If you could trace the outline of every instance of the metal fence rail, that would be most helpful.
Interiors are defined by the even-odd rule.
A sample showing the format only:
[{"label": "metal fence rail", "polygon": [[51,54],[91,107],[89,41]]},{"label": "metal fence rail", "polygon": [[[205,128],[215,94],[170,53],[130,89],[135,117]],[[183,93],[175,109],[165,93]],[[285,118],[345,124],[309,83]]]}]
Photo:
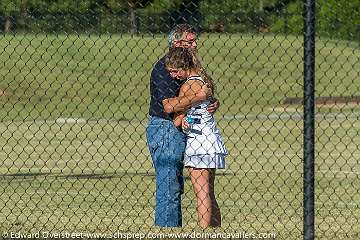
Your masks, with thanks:
[{"label": "metal fence rail", "polygon": [[[135,234],[151,238],[176,238],[232,238],[249,236],[282,239],[357,239],[359,235],[359,159],[360,155],[359,92],[360,69],[359,30],[360,5],[355,0],[340,4],[323,1],[303,6],[303,1],[224,1],[220,4],[210,0],[192,1],[125,1],[125,5],[115,1],[85,1],[81,4],[49,3],[40,0],[23,3],[0,3],[0,124],[0,232],[3,238],[32,236],[45,238],[68,237],[73,234],[83,238],[100,237],[136,238]],[[146,144],[145,130],[148,116],[150,74],[154,63],[167,52],[167,34],[173,25],[184,22],[193,24],[199,31],[198,50],[207,71],[215,80],[217,97],[222,105],[214,115],[229,152],[226,162],[226,170],[217,170],[215,187],[217,198],[222,214],[222,227],[217,229],[201,229],[196,222],[196,201],[188,174],[185,170],[185,190],[182,201],[183,228],[163,229],[153,226],[154,209],[155,173]],[[316,41],[313,61],[315,72],[310,72],[307,79],[313,78],[316,88],[313,100],[304,97],[304,89],[311,91],[303,81],[306,70],[304,47],[312,47]],[[315,15],[315,19],[307,13],[308,24],[316,24],[316,40],[310,45],[303,40],[304,26],[303,12],[309,6]],[[304,138],[304,119],[315,127],[314,146],[309,141],[311,134]],[[316,192],[304,200],[304,185]],[[306,151],[315,165],[303,158]],[[313,215],[305,210],[306,205],[310,210],[314,203]],[[308,116],[306,109],[314,111]]]}]

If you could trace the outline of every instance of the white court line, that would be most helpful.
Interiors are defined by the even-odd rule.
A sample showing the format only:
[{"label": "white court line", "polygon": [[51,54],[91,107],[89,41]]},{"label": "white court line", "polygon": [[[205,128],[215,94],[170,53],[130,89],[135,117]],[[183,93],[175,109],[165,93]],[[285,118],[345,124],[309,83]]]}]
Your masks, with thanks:
[{"label": "white court line", "polygon": [[[328,177],[340,177],[335,175],[339,175],[339,174],[346,178],[349,175],[359,176],[360,174],[360,172],[358,171],[349,171],[331,170],[315,170],[315,174],[317,173],[321,173],[327,176]],[[233,172],[234,177],[237,173],[237,172],[241,172],[242,174],[253,173],[267,173],[265,174],[273,173],[282,174],[280,173],[285,172],[285,168],[280,171],[273,171],[277,169],[273,168],[269,170],[260,169],[258,170],[251,169],[249,170],[241,170],[241,169],[236,172]],[[286,173],[288,173],[297,172],[302,174],[302,172],[294,171],[288,172],[290,171],[286,171]]]},{"label": "white court line", "polygon": [[[144,123],[140,125],[146,126],[147,122],[147,118],[143,119],[116,119],[112,118],[90,119],[71,117],[59,117],[61,118],[45,120],[45,119],[38,120],[38,119],[22,121],[21,120],[0,122],[0,124],[17,123],[35,123],[70,124],[105,123],[113,123],[127,121],[125,122],[139,121]],[[248,113],[250,114],[239,114],[233,115],[227,114],[220,116],[220,119],[229,120],[286,120],[290,119],[297,120],[303,120],[303,114],[298,112],[292,112],[294,113],[286,112],[278,113],[272,112],[274,113],[266,114],[262,113],[258,114]],[[351,112],[349,113],[316,113],[315,115],[316,119],[356,119],[360,118],[360,112]]]},{"label": "white court line", "polygon": [[353,174],[354,175],[360,175],[360,172],[358,171],[346,171],[330,170],[318,170],[315,172],[318,172],[326,174],[330,174],[334,175],[340,173],[340,174],[349,175]]},{"label": "white court line", "polygon": [[[226,120],[255,120],[253,119],[260,120],[272,120],[287,119],[302,120],[303,118],[303,114],[301,113],[290,113],[285,112],[281,113],[277,113],[263,114],[264,113],[256,114],[242,114],[230,115],[226,114],[221,117]],[[360,112],[352,112],[350,113],[317,113],[315,114],[315,118],[320,119],[338,119],[359,118],[360,116]]]},{"label": "white court line", "polygon": [[[289,153],[285,152],[277,152],[276,149],[262,148],[259,147],[258,149],[242,148],[241,153],[236,156],[247,157],[259,157],[263,156],[266,157],[282,157],[286,156],[292,159],[293,157],[297,157],[300,159],[304,158],[303,157],[303,150],[302,148],[294,149],[290,149],[295,151]],[[329,157],[352,157],[350,158],[359,157],[360,160],[360,152],[358,153],[350,152],[352,153],[348,153],[330,152],[331,153],[319,152],[321,153],[316,153],[316,156],[324,157],[328,158]],[[358,164],[358,161],[354,160],[357,162],[352,161],[351,163],[350,161],[346,164]],[[296,153],[296,151],[297,150],[300,152]],[[269,153],[270,150],[273,153]],[[359,149],[354,149],[357,150]]]},{"label": "white court line", "polygon": [[[44,119],[22,120],[15,120],[13,121],[11,120],[0,122],[0,124],[6,124],[4,125],[15,124],[29,124],[34,123],[39,124],[43,123],[52,124],[64,125],[65,124],[83,124],[81,125],[92,123],[90,124],[99,123],[108,123],[127,122],[131,122],[132,120],[119,119],[111,118],[102,118],[96,119],[92,118],[86,119],[87,118],[65,117],[59,117],[61,118],[53,119]],[[142,119],[138,119],[136,120],[140,120]]]}]

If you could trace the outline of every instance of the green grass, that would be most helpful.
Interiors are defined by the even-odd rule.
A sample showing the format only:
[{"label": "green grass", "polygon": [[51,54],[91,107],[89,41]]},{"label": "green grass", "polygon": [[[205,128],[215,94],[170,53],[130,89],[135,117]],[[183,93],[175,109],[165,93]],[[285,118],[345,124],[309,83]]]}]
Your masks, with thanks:
[{"label": "green grass", "polygon": [[[146,145],[145,131],[149,96],[148,81],[152,65],[167,50],[165,37],[94,36],[6,35],[0,39],[0,89],[5,93],[0,98],[0,231],[27,232],[43,230],[55,232],[170,232],[153,226],[154,191],[155,177]],[[303,146],[302,120],[298,115],[303,111],[300,106],[279,110],[285,97],[302,97],[303,84],[302,39],[292,36],[202,35],[199,44],[199,51],[217,85],[217,94],[222,106],[215,114],[229,150],[226,169],[217,173],[216,188],[223,217],[223,227],[215,232],[275,232],[279,239],[301,239],[303,214],[302,207],[303,196],[302,163]],[[360,220],[358,186],[360,148],[358,147],[360,126],[357,115],[359,107],[355,105],[345,105],[338,107],[319,107],[316,111],[328,117],[317,118],[316,173],[316,234],[319,239],[357,238],[359,231],[356,226]],[[317,96],[345,96],[358,95],[359,89],[360,49],[354,43],[317,40],[316,80]],[[171,230],[177,232],[202,232],[196,225],[195,203],[190,181],[187,179],[183,199],[184,228]]]},{"label": "green grass", "polygon": [[[131,38],[126,36],[85,36],[7,35],[0,40],[0,58],[4,64],[0,70],[1,81],[0,88],[8,93],[3,102],[0,111],[3,121],[18,119],[54,119],[65,116],[71,117],[128,119],[145,119],[148,106],[148,80],[153,63],[166,52],[166,40],[162,37]],[[199,44],[199,51],[209,72],[216,79],[218,96],[222,101],[223,110],[231,114],[255,112],[271,112],[268,108],[281,104],[286,97],[301,97],[303,86],[302,38],[291,36],[274,36],[202,35]],[[350,44],[319,41],[317,43],[317,96],[349,96],[358,94],[359,88],[355,83],[359,76],[360,65],[358,59],[360,50]]]}]

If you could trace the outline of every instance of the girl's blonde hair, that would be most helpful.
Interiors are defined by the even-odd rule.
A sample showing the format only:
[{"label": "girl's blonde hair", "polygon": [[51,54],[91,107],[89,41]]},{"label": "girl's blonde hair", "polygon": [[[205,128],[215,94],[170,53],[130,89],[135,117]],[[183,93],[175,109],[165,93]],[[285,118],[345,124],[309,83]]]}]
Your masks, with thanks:
[{"label": "girl's blonde hair", "polygon": [[191,50],[186,48],[175,47],[177,48],[171,48],[166,56],[165,60],[165,64],[167,68],[173,68],[187,70],[195,69],[195,70],[202,78],[208,86],[212,90],[213,96],[214,94],[215,87],[214,84],[213,79],[207,74],[205,70],[202,66],[201,61],[197,55],[195,50]]}]

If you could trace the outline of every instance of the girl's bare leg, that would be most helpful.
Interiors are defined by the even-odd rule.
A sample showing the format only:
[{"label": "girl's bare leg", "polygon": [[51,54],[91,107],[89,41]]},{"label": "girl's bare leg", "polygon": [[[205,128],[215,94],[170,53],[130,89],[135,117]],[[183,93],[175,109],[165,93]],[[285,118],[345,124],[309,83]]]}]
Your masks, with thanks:
[{"label": "girl's bare leg", "polygon": [[209,227],[221,227],[221,215],[219,207],[215,197],[214,188],[215,173],[215,169],[205,169],[189,168],[189,172],[194,190],[197,200],[197,208],[199,225],[204,228]]}]

